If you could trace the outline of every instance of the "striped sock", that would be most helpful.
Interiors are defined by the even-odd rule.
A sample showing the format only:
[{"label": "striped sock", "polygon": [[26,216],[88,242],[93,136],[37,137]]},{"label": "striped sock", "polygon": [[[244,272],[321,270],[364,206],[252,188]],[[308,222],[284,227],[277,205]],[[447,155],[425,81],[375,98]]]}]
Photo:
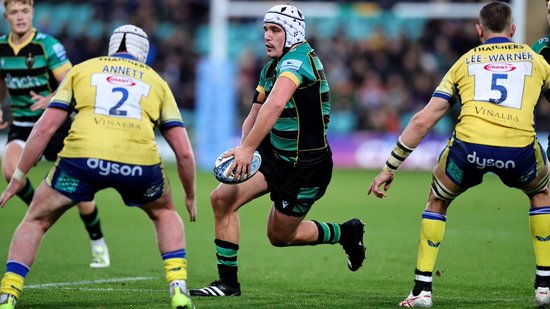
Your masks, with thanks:
[{"label": "striped sock", "polygon": [[83,222],[91,240],[97,240],[103,238],[103,235],[101,230],[100,219],[98,213],[98,211],[97,204],[92,213],[86,215],[80,214],[80,217]]},{"label": "striped sock", "polygon": [[318,238],[316,242],[311,245],[324,244],[335,244],[339,242],[341,238],[341,228],[342,226],[336,223],[329,223],[321,222],[313,220],[317,228],[318,232]]},{"label": "striped sock", "polygon": [[26,178],[26,183],[25,185],[16,195],[21,198],[23,202],[27,204],[28,207],[31,203],[35,191],[30,179]]},{"label": "striped sock", "polygon": [[215,239],[215,243],[217,262],[218,272],[220,280],[234,286],[238,285],[238,279],[237,275],[238,269],[237,256],[240,245],[217,239]]}]

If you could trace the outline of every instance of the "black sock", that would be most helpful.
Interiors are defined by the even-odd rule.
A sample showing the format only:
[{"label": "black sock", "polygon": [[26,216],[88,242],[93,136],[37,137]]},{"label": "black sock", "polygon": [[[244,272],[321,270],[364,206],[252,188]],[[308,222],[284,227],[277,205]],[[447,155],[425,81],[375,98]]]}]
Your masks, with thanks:
[{"label": "black sock", "polygon": [[[536,273],[535,283],[534,285],[535,289],[538,287],[550,287],[550,276],[544,276],[537,274]],[[543,272],[546,274],[550,271],[550,267],[544,266],[538,266],[537,264],[536,268],[537,272]]]},{"label": "black sock", "polygon": [[416,279],[417,276],[432,277],[432,272],[426,272],[420,271],[417,269],[415,269],[415,284],[412,292],[414,296],[415,296],[419,295],[421,291],[432,291],[432,281],[428,282],[419,280]]},{"label": "black sock", "polygon": [[103,236],[101,229],[100,223],[100,219],[98,215],[98,209],[96,205],[92,213],[86,215],[80,214],[80,217],[84,223],[85,227],[89,234],[90,239],[93,240],[97,240],[102,238]]},{"label": "black sock", "polygon": [[34,195],[34,188],[30,180],[31,179],[26,178],[26,184],[23,188],[23,189],[19,191],[16,195],[22,199],[25,204],[26,202],[27,206],[29,206],[31,202]]},{"label": "black sock", "polygon": [[232,286],[240,287],[239,286],[237,274],[238,270],[237,261],[237,253],[240,245],[217,239],[215,239],[216,252],[216,256],[218,261],[218,272],[220,280]]}]

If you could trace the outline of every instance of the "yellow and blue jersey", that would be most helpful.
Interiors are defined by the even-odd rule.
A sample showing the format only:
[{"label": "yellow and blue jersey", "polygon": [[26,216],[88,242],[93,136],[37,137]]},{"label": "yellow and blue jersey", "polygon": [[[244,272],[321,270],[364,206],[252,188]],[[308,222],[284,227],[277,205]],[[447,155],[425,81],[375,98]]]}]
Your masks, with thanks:
[{"label": "yellow and blue jersey", "polygon": [[499,37],[487,40],[484,44],[472,49],[461,57],[446,74],[432,96],[447,99],[452,104],[460,102],[461,110],[455,132],[456,138],[467,142],[493,146],[522,147],[532,143],[535,137],[534,124],[534,111],[541,89],[550,89],[550,65],[527,45],[514,43],[506,38]]},{"label": "yellow and blue jersey", "polygon": [[64,158],[95,158],[129,164],[144,165],[152,165],[160,162],[160,158],[155,140],[154,129],[157,125],[161,130],[176,126],[183,126],[183,122],[174,97],[167,83],[150,67],[129,57],[119,56],[115,57],[97,57],[84,62],[76,66],[68,73],[48,107],[62,109],[75,112],[74,120],[59,157]]}]

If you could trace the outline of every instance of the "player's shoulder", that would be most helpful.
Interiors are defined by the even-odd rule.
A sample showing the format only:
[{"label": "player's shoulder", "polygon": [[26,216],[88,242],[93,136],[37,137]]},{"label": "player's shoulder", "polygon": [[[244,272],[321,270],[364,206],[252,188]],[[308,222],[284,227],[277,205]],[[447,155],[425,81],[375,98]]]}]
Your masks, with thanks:
[{"label": "player's shoulder", "polygon": [[312,64],[309,57],[313,50],[307,43],[303,43],[293,48],[286,53],[280,60],[278,64],[279,68],[279,71],[293,71],[310,70],[310,66],[312,66]]},{"label": "player's shoulder", "polygon": [[313,48],[306,42],[305,42],[293,47],[284,55],[283,56],[281,60],[294,59],[302,60],[302,61],[308,58],[310,54],[310,53],[314,52]]},{"label": "player's shoulder", "polygon": [[45,33],[40,31],[37,31],[35,37],[32,39],[36,42],[44,43],[45,44],[50,44],[52,45],[60,43],[59,40],[51,35]]},{"label": "player's shoulder", "polygon": [[545,36],[536,41],[532,46],[532,48],[535,52],[539,53],[541,50],[550,46],[550,34],[549,34]]}]

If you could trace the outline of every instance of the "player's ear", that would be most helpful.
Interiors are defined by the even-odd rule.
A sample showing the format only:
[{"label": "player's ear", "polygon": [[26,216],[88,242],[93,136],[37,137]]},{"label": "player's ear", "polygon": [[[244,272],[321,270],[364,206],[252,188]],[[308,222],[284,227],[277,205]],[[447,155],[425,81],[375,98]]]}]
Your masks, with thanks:
[{"label": "player's ear", "polygon": [[482,40],[483,42],[483,29],[481,25],[480,24],[476,24],[476,26],[475,24],[476,30],[481,41]]},{"label": "player's ear", "polygon": [[514,24],[512,24],[510,28],[510,37],[514,37],[513,36],[515,33],[516,29],[516,25]]}]

